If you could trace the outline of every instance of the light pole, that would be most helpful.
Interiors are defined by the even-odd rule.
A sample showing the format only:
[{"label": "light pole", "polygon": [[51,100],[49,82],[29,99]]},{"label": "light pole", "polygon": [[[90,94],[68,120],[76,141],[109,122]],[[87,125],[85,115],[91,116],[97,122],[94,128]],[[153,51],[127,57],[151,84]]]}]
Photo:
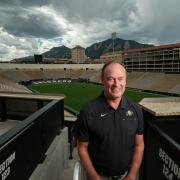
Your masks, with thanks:
[{"label": "light pole", "polygon": [[114,39],[116,39],[116,32],[114,32],[110,35],[112,36],[113,44],[113,55],[114,53]]}]

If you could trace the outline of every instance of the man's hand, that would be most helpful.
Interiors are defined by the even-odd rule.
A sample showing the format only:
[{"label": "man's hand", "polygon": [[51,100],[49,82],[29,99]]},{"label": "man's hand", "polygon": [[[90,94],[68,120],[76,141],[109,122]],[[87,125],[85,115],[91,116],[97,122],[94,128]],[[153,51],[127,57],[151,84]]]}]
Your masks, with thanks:
[{"label": "man's hand", "polygon": [[77,146],[80,159],[83,166],[86,171],[89,180],[100,180],[102,179],[99,174],[98,174],[93,166],[92,161],[91,161],[87,148],[88,150],[88,142],[81,142],[79,140]]}]

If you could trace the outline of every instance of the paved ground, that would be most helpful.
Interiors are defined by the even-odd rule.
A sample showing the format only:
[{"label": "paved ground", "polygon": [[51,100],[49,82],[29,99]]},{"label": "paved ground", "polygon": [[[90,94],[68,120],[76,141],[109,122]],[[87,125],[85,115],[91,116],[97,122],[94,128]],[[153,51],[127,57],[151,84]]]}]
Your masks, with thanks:
[{"label": "paved ground", "polygon": [[75,148],[73,152],[73,159],[71,160],[69,160],[68,168],[65,169],[63,174],[62,175],[59,180],[73,180],[73,172],[75,163],[78,159],[77,149]]}]

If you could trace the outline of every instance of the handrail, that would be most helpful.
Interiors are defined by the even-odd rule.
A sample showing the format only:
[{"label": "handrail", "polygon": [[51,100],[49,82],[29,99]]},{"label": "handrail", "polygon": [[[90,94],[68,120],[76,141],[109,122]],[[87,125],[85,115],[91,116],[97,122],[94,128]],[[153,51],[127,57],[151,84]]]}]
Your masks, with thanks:
[{"label": "handrail", "polygon": [[1,151],[1,150],[5,148],[6,147],[15,140],[18,138],[16,137],[18,137],[25,132],[25,131],[31,127],[33,127],[31,126],[35,123],[33,122],[27,126],[23,129],[21,129],[23,130],[17,133],[17,134],[4,144],[5,145],[0,146],[0,153]]},{"label": "handrail", "polygon": [[[54,106],[58,101],[56,100],[54,100],[50,102],[46,105],[32,114],[23,121],[16,126],[5,133],[1,135],[0,140],[0,149],[2,149],[3,145],[9,143],[7,142],[12,140],[10,139],[15,139],[12,137],[17,137],[16,134],[17,136],[20,132],[24,132],[24,129],[27,130],[32,124],[37,119],[41,116],[48,110]],[[26,128],[27,126],[28,128]]]},{"label": "handrail", "polygon": [[73,180],[79,180],[80,168],[80,162],[78,161],[75,163],[73,175]]},{"label": "handrail", "polygon": [[80,160],[79,160],[75,163],[73,175],[73,180],[86,180],[86,173],[84,169],[81,164]]},{"label": "handrail", "polygon": [[180,148],[180,145],[173,139],[167,134],[161,130],[158,126],[151,122],[148,122],[149,126],[161,137],[165,140],[166,140],[167,143],[171,145],[171,147],[172,147],[178,150],[179,152]]},{"label": "handrail", "polygon": [[79,113],[80,112],[66,105],[64,105],[64,108],[73,114],[77,116]]},{"label": "handrail", "polygon": [[[63,126],[64,115],[63,110],[63,106],[64,104],[63,99],[53,99],[50,101],[42,98],[42,100],[38,99],[35,107],[28,117],[20,120],[16,120],[15,126],[10,126],[10,129],[7,129],[0,137],[0,163],[2,167],[3,165],[3,170],[0,174],[4,177],[10,179],[29,179],[35,169],[39,163],[43,163],[45,159],[47,150],[56,136],[60,133],[61,129]],[[27,106],[23,107],[24,99],[21,106],[18,106],[17,111],[22,108],[22,110],[30,107],[35,104],[31,104],[32,100],[29,98],[27,98]],[[13,98],[12,102],[10,101],[7,103],[13,103],[12,108],[11,105],[8,112],[12,111],[16,113],[16,104],[14,104],[15,98]],[[2,123],[8,123],[9,120],[6,121]],[[19,105],[22,103],[16,103]],[[9,124],[5,124],[5,126]],[[14,161],[12,165],[12,161]],[[1,111],[2,114],[2,108]]]}]

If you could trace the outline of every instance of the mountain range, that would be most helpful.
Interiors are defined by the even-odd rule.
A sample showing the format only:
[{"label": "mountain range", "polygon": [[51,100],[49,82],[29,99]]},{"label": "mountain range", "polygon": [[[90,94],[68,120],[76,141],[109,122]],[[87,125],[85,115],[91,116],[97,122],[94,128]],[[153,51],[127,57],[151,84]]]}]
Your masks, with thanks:
[{"label": "mountain range", "polygon": [[[113,43],[114,45],[114,51],[124,51],[130,49],[142,48],[147,47],[151,47],[154,45],[144,44],[131,40],[126,40],[118,38],[117,38],[113,41],[112,39],[108,39],[104,41],[96,43],[93,44],[85,49],[85,52],[88,58],[89,57],[91,59],[99,59],[102,54],[113,51]],[[71,57],[71,49],[63,45],[63,46],[58,47],[54,47],[48,51],[47,51],[41,54],[45,58],[65,58],[70,59]],[[28,57],[17,58],[11,61],[14,62],[23,62],[34,61],[34,56],[26,56]]]},{"label": "mountain range", "polygon": [[95,58],[99,58],[102,54],[113,51],[113,43],[114,45],[114,51],[124,51],[130,49],[134,49],[139,48],[150,47],[154,45],[144,44],[142,44],[132,40],[126,40],[118,38],[116,38],[115,40],[114,38],[114,43],[112,39],[108,39],[104,41],[97,43],[93,44],[89,47],[87,47],[85,51],[87,56],[93,59]]}]

